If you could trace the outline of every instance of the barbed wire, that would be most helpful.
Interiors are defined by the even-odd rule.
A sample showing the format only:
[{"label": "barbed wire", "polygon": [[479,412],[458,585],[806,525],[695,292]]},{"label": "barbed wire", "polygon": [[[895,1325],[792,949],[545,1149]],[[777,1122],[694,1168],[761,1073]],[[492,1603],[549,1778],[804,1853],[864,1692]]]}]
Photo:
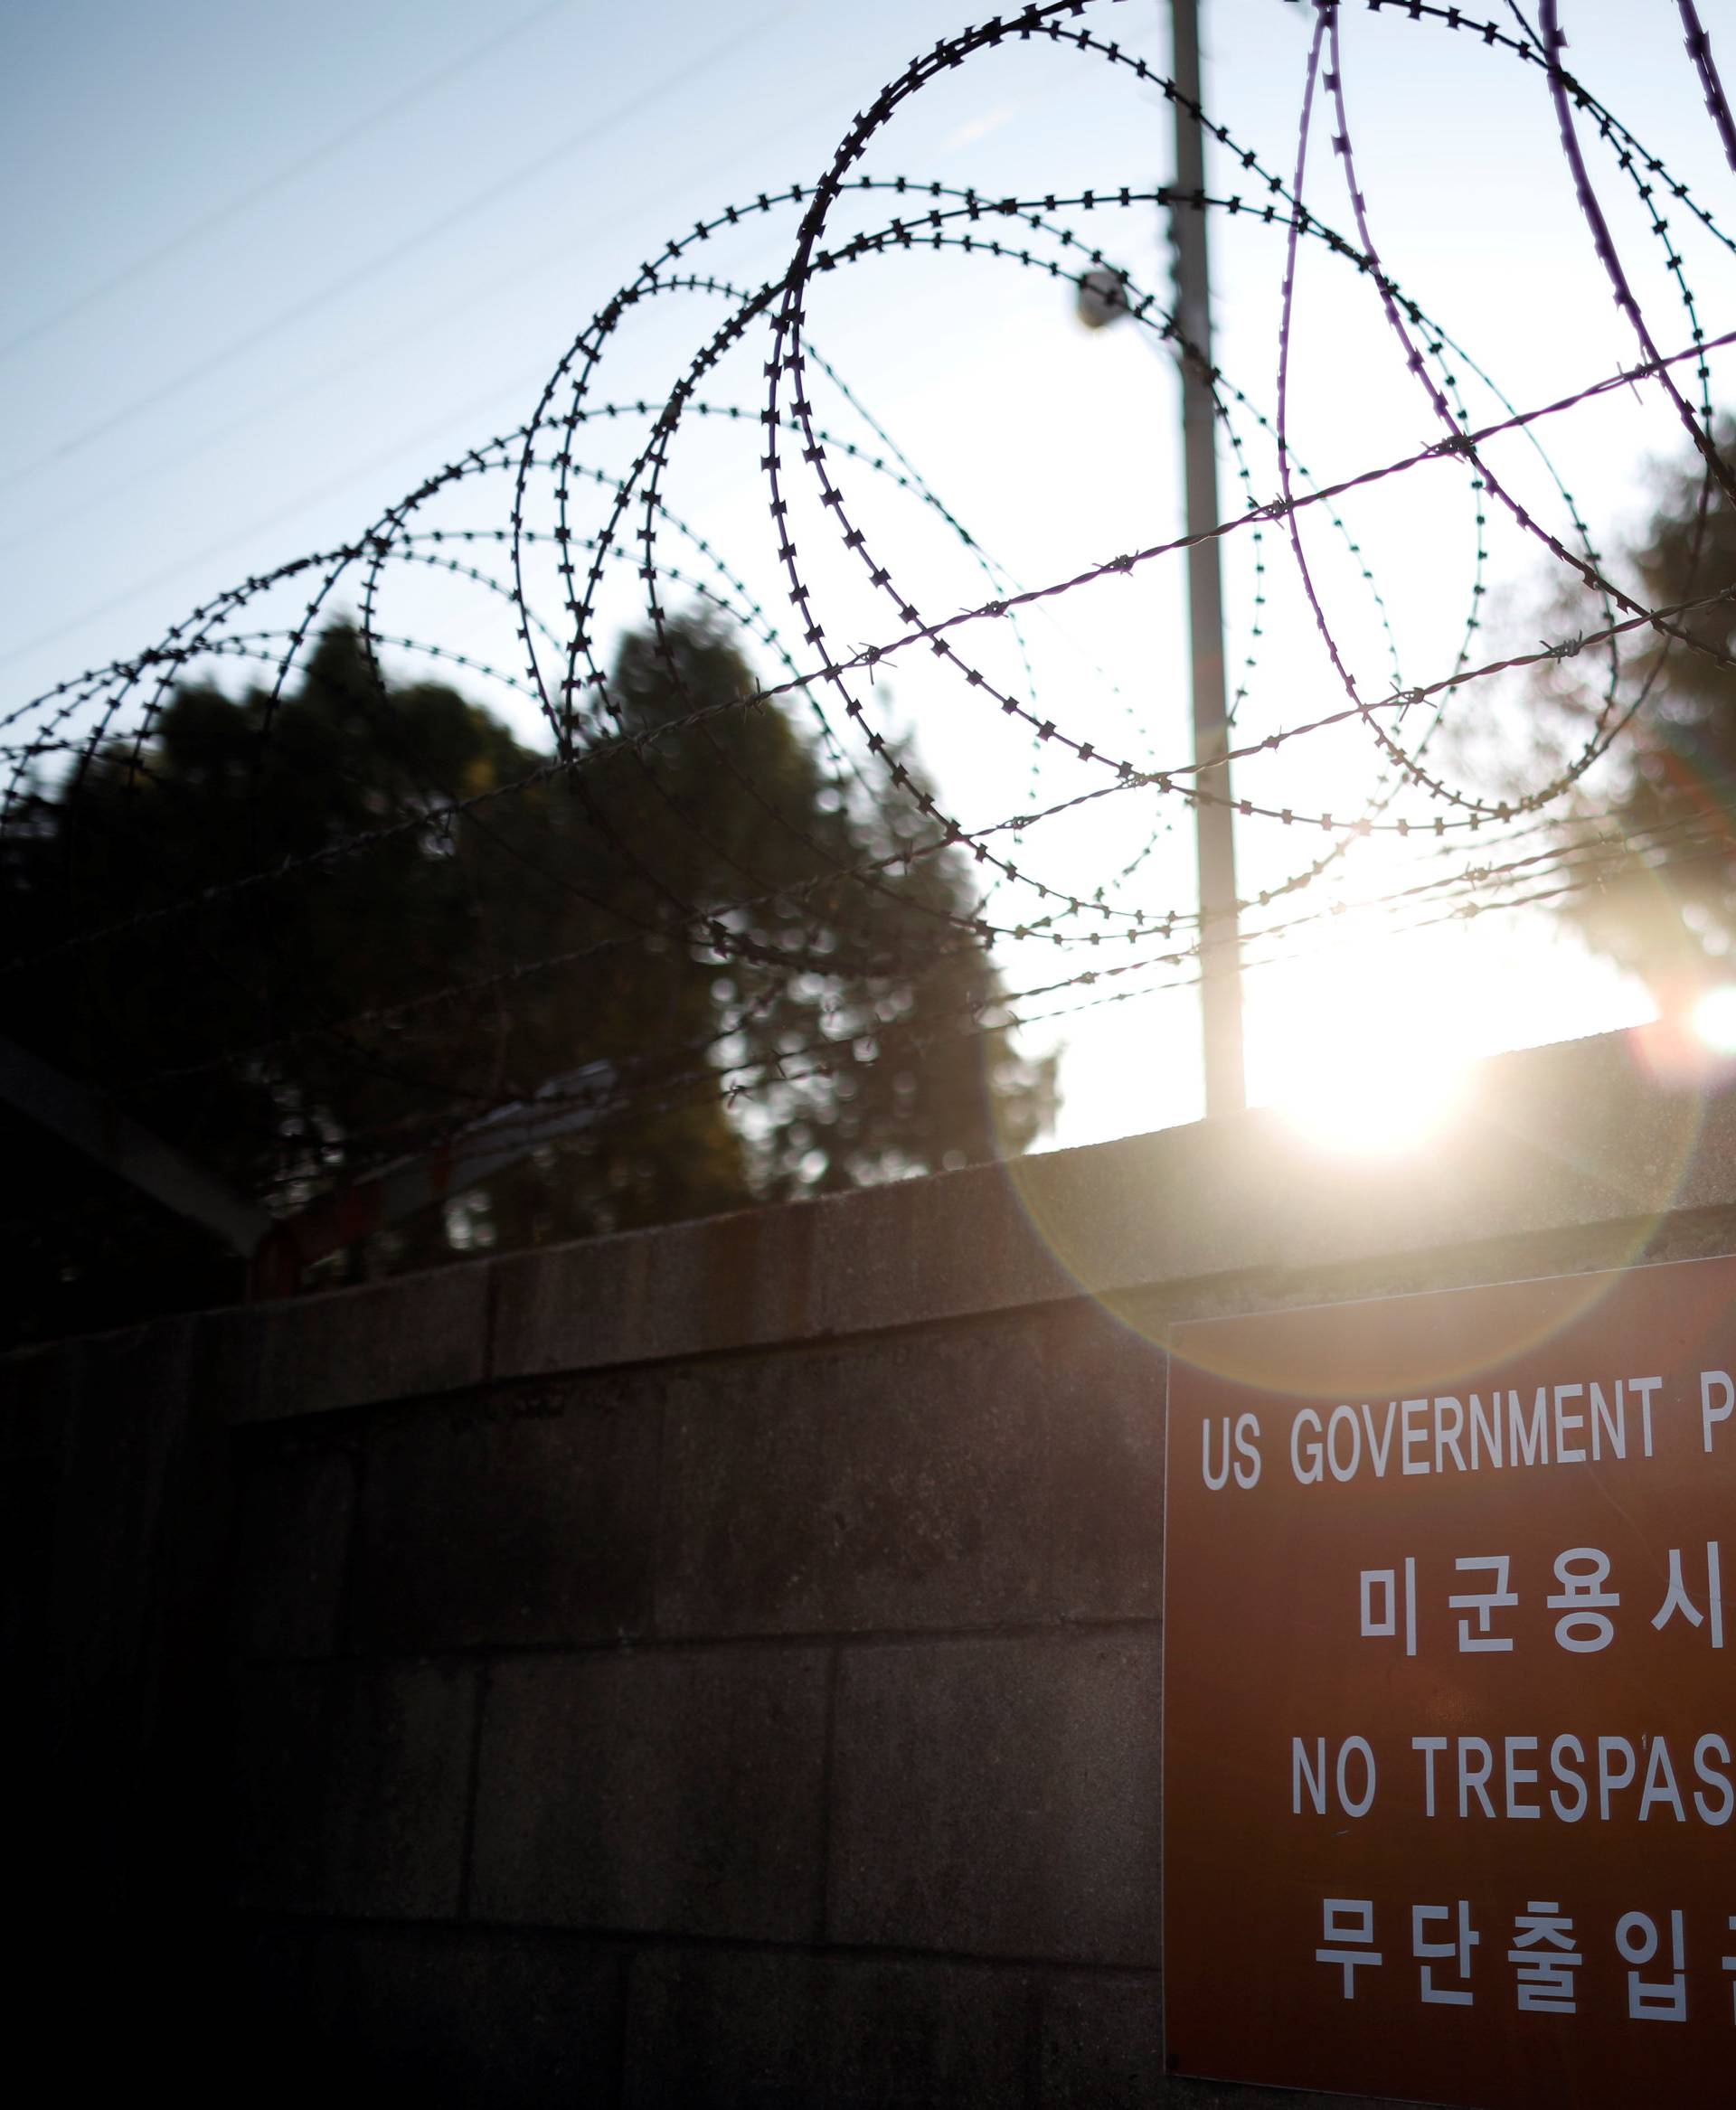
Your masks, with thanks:
[{"label": "barbed wire", "polygon": [[[1732,854],[1729,828],[1703,815],[1624,834],[1598,776],[1684,657],[1728,668],[1730,583],[1700,577],[1712,509],[1736,501],[1715,416],[1712,363],[1736,344],[1728,232],[1568,66],[1556,0],[1499,21],[1417,0],[1369,0],[1397,34],[1448,34],[1538,75],[1597,269],[1638,355],[1588,377],[1567,368],[1596,334],[1562,329],[1548,399],[1523,408],[1497,379],[1501,346],[1475,356],[1406,289],[1381,249],[1352,118],[1354,58],[1336,0],[1315,0],[1294,142],[1257,151],[1104,28],[1118,0],[1040,0],[939,40],[855,113],[818,178],[730,204],[671,238],[599,307],[549,370],[524,421],[434,468],[348,541],[296,557],[199,604],[152,645],[0,711],[0,871],[24,873],[31,909],[0,967],[9,1032],[50,1047],[145,1119],[218,1080],[278,1098],[294,1135],[254,1183],[285,1207],[487,1116],[533,1126],[564,1104],[601,1126],[717,1098],[762,1137],[854,1073],[910,1069],[967,1045],[1009,1062],[1016,1032],[1197,979],[1200,914],[1177,824],[1199,805],[1229,804],[1248,837],[1241,950],[1250,970],[1305,957],[1314,932],[1359,927],[1392,936],[1578,897],[1639,862],[1654,873]],[[1146,533],[1119,554],[1033,563],[929,469],[863,377],[843,296],[835,338],[821,306],[891,266],[984,284],[1038,282],[1175,363],[1204,363],[1238,499],[1204,534]],[[962,68],[1016,47],[1196,115],[1232,181],[1187,193],[1150,180],[992,194],[867,165],[913,99]],[[1608,556],[1544,440],[1624,391],[1687,433],[1701,476],[1690,595],[1659,606]],[[1240,593],[1227,796],[1101,642],[1127,625],[1125,598],[1203,542],[1222,548]],[[444,869],[470,906],[473,951],[361,994],[319,983],[290,912],[407,869]],[[1205,361],[1143,260],[1162,214],[1200,213],[1275,263],[1274,383]],[[1430,437],[1372,456],[1341,418],[1323,460],[1300,428],[1321,415],[1300,353],[1304,283],[1344,319],[1366,290]],[[235,843],[126,897],[105,890],[178,781],[165,739],[196,696],[244,724]],[[707,1004],[676,994],[578,1086],[519,1069],[511,1008],[574,1003],[573,1053],[648,956],[712,978]],[[1497,723],[1529,678],[1590,651],[1600,672],[1571,741],[1526,775],[1478,780],[1462,730]],[[216,977],[240,994],[231,1022],[145,1050],[100,1034],[128,957]],[[354,749],[319,762],[344,816],[285,832],[309,675],[335,635],[354,641]],[[1533,649],[1485,644],[1497,533],[1586,599],[1589,620]],[[1401,573],[1408,523],[1433,548],[1449,481],[1467,509],[1458,613],[1444,653]],[[406,705],[437,676],[508,716],[488,765],[448,751]],[[1704,27],[1679,0],[1690,71],[1733,169],[1736,138]],[[1646,268],[1625,256],[1599,152],[1653,244]],[[397,1089],[390,1108],[333,1113],[346,1070]],[[930,728],[969,725],[970,764],[928,764]],[[695,508],[676,489],[699,460],[736,495]],[[916,688],[915,721],[901,729],[886,695],[892,674]],[[1320,122],[1343,194],[1321,198]],[[493,1041],[453,1029],[491,1006]]]}]

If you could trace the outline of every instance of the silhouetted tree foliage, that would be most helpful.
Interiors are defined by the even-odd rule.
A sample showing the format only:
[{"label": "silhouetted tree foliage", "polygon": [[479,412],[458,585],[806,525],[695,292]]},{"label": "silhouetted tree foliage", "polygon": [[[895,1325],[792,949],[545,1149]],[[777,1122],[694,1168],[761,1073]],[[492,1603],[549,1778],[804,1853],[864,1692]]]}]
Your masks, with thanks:
[{"label": "silhouetted tree foliage", "polygon": [[[398,824],[533,772],[544,762],[488,712],[441,683],[384,684],[350,626],[324,633],[297,686],[278,701],[188,685],[174,692],[142,747],[103,746],[0,840],[10,951],[38,963],[5,979],[2,1031],[102,1092],[237,1190],[285,1214],[369,1170],[429,1151],[506,1104],[575,1102],[577,1125],[469,1194],[369,1240],[369,1272],[653,1222],[969,1162],[1025,1146],[1053,1117],[1052,1064],[1021,1060],[996,1019],[996,970],[967,928],[976,909],[971,863],[958,849],[901,860],[920,815],[891,809],[836,770],[782,709],[749,704],[421,826]],[[11,1185],[9,1264],[61,1324],[205,1294],[189,1261],[181,1298],[127,1275],[155,1234],[188,1243],[131,1197],[68,1163],[38,1166],[34,1192]],[[613,731],[640,736],[752,691],[749,670],[726,630],[697,617],[625,641],[608,689]],[[721,1067],[784,1054],[787,1075],[726,1106]],[[818,1040],[843,1056],[823,1075],[797,1050]],[[367,833],[382,838],[356,855],[336,848]],[[884,857],[867,884],[845,872]],[[125,922],[96,944],[64,942]]]},{"label": "silhouetted tree foliage", "polygon": [[[1682,1010],[1713,979],[1727,979],[1736,936],[1736,598],[1726,598],[1668,620],[1692,642],[1645,630],[1624,641],[1613,683],[1608,647],[1590,645],[1552,663],[1535,681],[1533,748],[1523,771],[1533,781],[1558,767],[1599,728],[1619,728],[1609,759],[1573,797],[1578,835],[1592,815],[1622,853],[1597,883],[1561,895],[1560,907],[1590,943],[1645,979],[1666,1015]],[[1666,608],[1736,588],[1736,507],[1697,456],[1663,480],[1655,511],[1628,556],[1630,589],[1650,608]],[[1588,592],[1565,598],[1550,612],[1551,637],[1568,641],[1609,623],[1612,616]],[[1736,431],[1725,424],[1718,438],[1724,460],[1736,462]]]}]

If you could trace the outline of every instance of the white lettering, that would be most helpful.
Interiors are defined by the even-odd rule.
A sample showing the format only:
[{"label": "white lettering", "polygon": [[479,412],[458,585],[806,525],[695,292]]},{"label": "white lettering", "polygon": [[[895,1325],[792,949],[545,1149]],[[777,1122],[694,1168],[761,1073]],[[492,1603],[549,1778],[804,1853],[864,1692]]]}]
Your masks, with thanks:
[{"label": "white lettering", "polygon": [[1731,1747],[1722,1735],[1709,1733],[1699,1738],[1694,1749],[1694,1771],[1701,1781],[1718,1791],[1719,1800],[1713,1806],[1703,1793],[1697,1790],[1693,1799],[1698,1813],[1707,1824],[1721,1826],[1728,1823],[1736,1809],[1736,1795],[1727,1774],[1709,1768],[1707,1759],[1714,1755],[1722,1766],[1729,1766],[1731,1757]]},{"label": "white lettering", "polygon": [[[1324,1464],[1321,1440],[1322,1424],[1318,1414],[1313,1408],[1304,1408],[1297,1414],[1291,1428],[1291,1454],[1293,1471],[1297,1482],[1304,1484],[1318,1482],[1324,1477]],[[1303,1432],[1306,1425],[1312,1425],[1313,1436],[1307,1451],[1307,1464],[1304,1464]]]},{"label": "white lettering", "polygon": [[[1354,1410],[1345,1404],[1334,1408],[1327,1425],[1326,1435],[1327,1462],[1335,1478],[1345,1484],[1354,1477],[1360,1466],[1362,1442],[1361,1429]],[[1349,1432],[1350,1450],[1347,1463],[1341,1465],[1336,1436],[1341,1427]]]},{"label": "white lettering", "polygon": [[1440,1736],[1412,1737],[1411,1747],[1423,1755],[1425,1774],[1426,1814],[1431,1818],[1436,1814],[1435,1785],[1435,1761],[1437,1754],[1447,1749],[1448,1738]]},{"label": "white lettering", "polygon": [[1396,1404],[1389,1401],[1381,1436],[1378,1440],[1375,1436],[1372,1410],[1367,1403],[1363,1404],[1362,1410],[1368,1438],[1370,1454],[1377,1478],[1384,1476],[1391,1446]]},{"label": "white lettering", "polygon": [[1426,1474],[1429,1470],[1426,1455],[1415,1463],[1411,1462],[1413,1450],[1425,1451],[1429,1434],[1420,1422],[1429,1408],[1427,1399],[1409,1399],[1401,1403],[1402,1428],[1401,1443],[1402,1457],[1401,1471],[1404,1475]]},{"label": "white lettering", "polygon": [[1653,1802],[1668,1804],[1678,1822],[1685,1822],[1685,1813],[1665,1739],[1660,1736],[1651,1738],[1639,1811],[1639,1822],[1646,1821]]},{"label": "white lettering", "polygon": [[[1375,1759],[1367,1740],[1359,1735],[1349,1738],[1340,1747],[1336,1766],[1336,1783],[1339,1801],[1345,1813],[1359,1818],[1367,1813],[1374,1799],[1377,1777]],[[1363,1792],[1359,1801],[1352,1799],[1347,1782],[1347,1762],[1353,1753],[1360,1755],[1364,1769]]]},{"label": "white lettering", "polygon": [[1486,1447],[1492,1465],[1499,1469],[1503,1463],[1503,1432],[1500,1393],[1498,1389],[1491,1392],[1489,1408],[1486,1413],[1480,1396],[1475,1392],[1470,1394],[1472,1465],[1475,1471],[1480,1464],[1480,1450]]},{"label": "white lettering", "polygon": [[1315,1760],[1310,1766],[1304,1738],[1292,1737],[1293,1813],[1302,1813],[1302,1792],[1306,1785],[1316,1813],[1325,1814],[1326,1808],[1326,1740],[1324,1737],[1315,1738]]},{"label": "white lettering", "polygon": [[1615,1380],[1615,1406],[1612,1417],[1601,1389],[1594,1380],[1590,1388],[1592,1414],[1592,1446],[1594,1459],[1602,1457],[1602,1436],[1607,1433],[1613,1454],[1618,1459],[1626,1457],[1625,1409],[1624,1389],[1621,1380]]},{"label": "white lettering", "polygon": [[[1460,1447],[1460,1436],[1466,1421],[1462,1402],[1456,1396],[1439,1396],[1434,1401],[1435,1413],[1434,1468],[1437,1475],[1443,1471],[1443,1455],[1449,1449],[1456,1467],[1461,1474],[1467,1469]],[[1449,1408],[1450,1425],[1447,1416]]]},{"label": "white lettering", "polygon": [[1569,1446],[1566,1438],[1568,1430],[1580,1431],[1585,1426],[1584,1414],[1566,1414],[1563,1404],[1568,1400],[1583,1397],[1584,1385],[1573,1383],[1555,1386],[1553,1391],[1555,1451],[1557,1462],[1562,1464],[1585,1462],[1586,1452],[1582,1444]]},{"label": "white lettering", "polygon": [[1520,1802],[1517,1792],[1520,1786],[1536,1784],[1539,1776],[1536,1769],[1521,1767],[1515,1762],[1518,1753],[1536,1751],[1539,1741],[1538,1738],[1509,1736],[1504,1739],[1504,1765],[1505,1793],[1505,1814],[1510,1819],[1541,1818],[1542,1809],[1536,1802]]},{"label": "white lettering", "polygon": [[1234,1444],[1238,1457],[1233,1469],[1237,1484],[1244,1489],[1250,1489],[1258,1484],[1261,1470],[1261,1456],[1258,1446],[1260,1431],[1259,1419],[1252,1413],[1242,1413],[1235,1423]]},{"label": "white lettering", "polygon": [[1522,1417],[1517,1391],[1512,1390],[1508,1393],[1511,1441],[1509,1455],[1511,1465],[1547,1463],[1549,1455],[1547,1421],[1548,1387],[1540,1386],[1536,1389],[1529,1425]]},{"label": "white lettering", "polygon": [[[1700,1381],[1703,1449],[1709,1453],[1713,1447],[1712,1429],[1714,1423],[1728,1421],[1736,1404],[1736,1386],[1727,1373],[1722,1371],[1702,1371]],[[1711,1403],[1713,1386],[1722,1389],[1722,1403],[1715,1407]]]},{"label": "white lettering", "polygon": [[[1597,1738],[1599,1816],[1607,1823],[1610,1815],[1609,1800],[1612,1792],[1631,1785],[1637,1776],[1637,1754],[1631,1742],[1624,1737],[1600,1736]],[[1618,1755],[1624,1763],[1622,1771],[1615,1772],[1612,1763]]]},{"label": "white lettering", "polygon": [[1551,1748],[1551,1771],[1553,1778],[1575,1790],[1572,1807],[1565,1806],[1561,1794],[1555,1789],[1551,1789],[1550,1803],[1558,1818],[1564,1823],[1576,1823],[1585,1816],[1589,1804],[1589,1792],[1583,1776],[1564,1763],[1564,1754],[1570,1751],[1575,1766],[1583,1765],[1586,1755],[1580,1740],[1575,1736],[1565,1735],[1555,1738]]},{"label": "white lettering", "polygon": [[1641,1396],[1643,1455],[1649,1459],[1653,1453],[1652,1394],[1661,1388],[1662,1377],[1652,1377],[1645,1379],[1630,1378],[1626,1381],[1629,1390]]},{"label": "white lettering", "polygon": [[[1493,1818],[1495,1813],[1486,1787],[1493,1772],[1493,1750],[1485,1738],[1462,1737],[1458,1739],[1458,1813],[1461,1818],[1467,1817],[1469,1798],[1475,1794],[1487,1817]],[[1481,1761],[1474,1768],[1470,1762],[1473,1754]]]}]

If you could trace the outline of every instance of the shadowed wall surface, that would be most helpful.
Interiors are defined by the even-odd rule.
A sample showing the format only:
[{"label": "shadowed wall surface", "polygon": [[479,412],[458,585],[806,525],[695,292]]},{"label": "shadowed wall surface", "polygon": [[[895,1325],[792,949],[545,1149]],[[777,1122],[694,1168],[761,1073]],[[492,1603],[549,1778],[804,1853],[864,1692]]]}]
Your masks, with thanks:
[{"label": "shadowed wall surface", "polygon": [[1,1610],[17,1711],[6,1760],[33,1959],[20,1998],[65,2084],[165,2077],[188,2099],[358,2098],[512,2105],[1248,2105],[1322,2101],[1164,2076],[1160,1845],[1165,1331],[1175,1319],[1736,1251],[1736,1090],[1662,1088],[1614,1036],[1488,1063],[1473,1107],[1430,1155],[1377,1165],[1323,1158],[1264,1115],[818,1202],[498,1259],[297,1303],[208,1314],[11,1358],[0,1411]]}]

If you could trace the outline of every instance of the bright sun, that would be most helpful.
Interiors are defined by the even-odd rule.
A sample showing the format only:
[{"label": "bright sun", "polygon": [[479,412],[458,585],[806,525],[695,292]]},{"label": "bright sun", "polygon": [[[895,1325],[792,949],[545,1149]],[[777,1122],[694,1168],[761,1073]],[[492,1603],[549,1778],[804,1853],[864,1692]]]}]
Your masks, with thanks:
[{"label": "bright sun", "polygon": [[1693,1023],[1700,1037],[1713,1053],[1723,1056],[1736,1055],[1736,984],[1722,984],[1707,990],[1694,1007]]},{"label": "bright sun", "polygon": [[1421,1147],[1464,1099],[1470,1051],[1447,1028],[1438,994],[1389,956],[1358,973],[1349,964],[1328,978],[1316,972],[1305,984],[1291,986],[1288,1002],[1250,1026],[1259,1033],[1265,1099],[1277,1107],[1294,1128],[1323,1149],[1359,1155],[1393,1154]]},{"label": "bright sun", "polygon": [[1374,1048],[1365,1057],[1346,1059],[1341,1050],[1331,1060],[1319,1060],[1312,1053],[1297,1063],[1291,1085],[1277,1103],[1292,1126],[1323,1147],[1349,1154],[1373,1155],[1401,1153],[1422,1145],[1441,1126],[1464,1096],[1464,1066],[1443,1062],[1423,1063],[1396,1050]]}]

